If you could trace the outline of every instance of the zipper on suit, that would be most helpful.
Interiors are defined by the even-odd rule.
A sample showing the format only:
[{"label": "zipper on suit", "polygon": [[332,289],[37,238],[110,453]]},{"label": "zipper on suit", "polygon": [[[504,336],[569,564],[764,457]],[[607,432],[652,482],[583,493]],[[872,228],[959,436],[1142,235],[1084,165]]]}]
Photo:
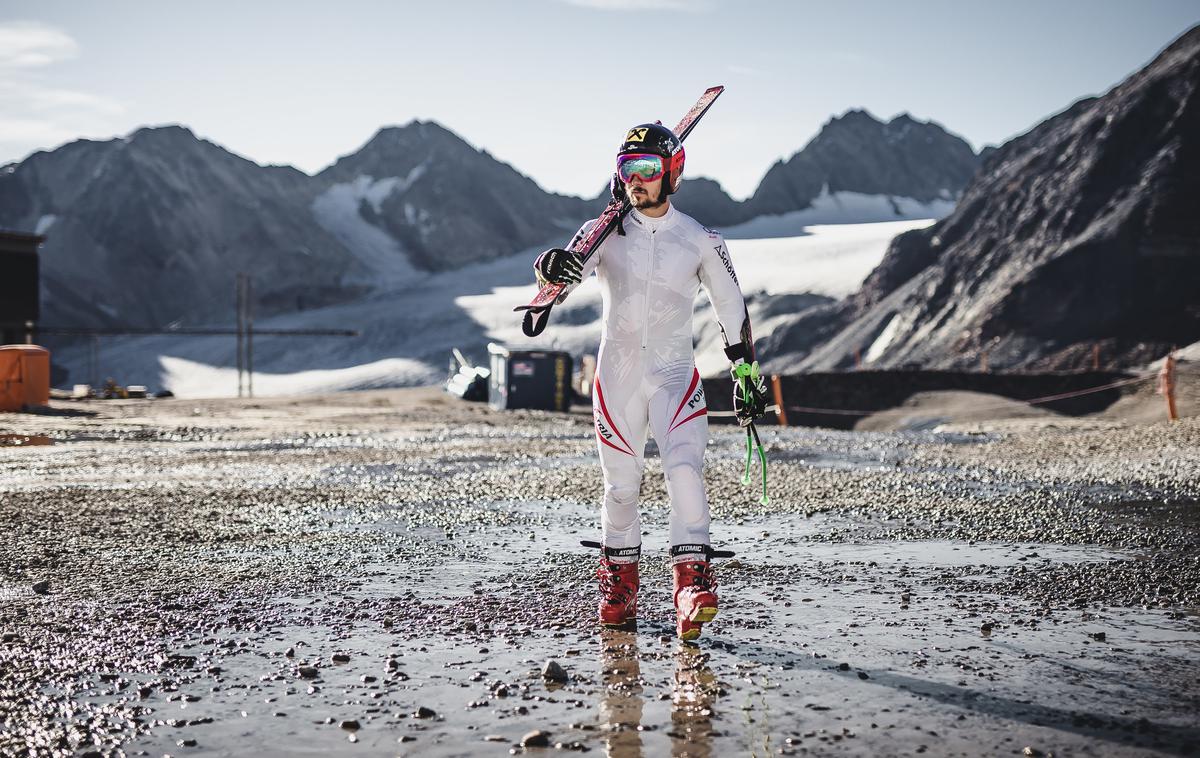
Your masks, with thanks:
[{"label": "zipper on suit", "polygon": [[650,294],[653,271],[656,234],[656,230],[651,230],[650,235],[650,243],[648,257],[648,264],[646,281],[645,300],[645,306],[643,322],[643,330],[642,349],[645,350],[647,346],[650,304]]}]

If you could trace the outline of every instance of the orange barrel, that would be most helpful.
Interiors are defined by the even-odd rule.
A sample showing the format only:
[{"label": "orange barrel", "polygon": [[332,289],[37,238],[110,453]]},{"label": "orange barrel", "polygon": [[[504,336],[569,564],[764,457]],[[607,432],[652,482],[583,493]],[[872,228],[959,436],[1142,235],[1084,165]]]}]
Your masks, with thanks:
[{"label": "orange barrel", "polygon": [[50,355],[48,350],[39,346],[19,344],[0,346],[0,411],[18,411],[28,406],[46,406],[49,402],[50,374]]}]

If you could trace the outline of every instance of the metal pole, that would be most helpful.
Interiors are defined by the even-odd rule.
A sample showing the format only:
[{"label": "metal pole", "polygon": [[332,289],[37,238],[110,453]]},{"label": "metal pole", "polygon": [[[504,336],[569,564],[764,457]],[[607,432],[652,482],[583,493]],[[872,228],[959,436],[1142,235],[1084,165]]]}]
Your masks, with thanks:
[{"label": "metal pole", "polygon": [[237,330],[236,346],[237,384],[237,396],[242,398],[243,376],[243,313],[244,309],[243,300],[243,274],[239,272],[235,278],[235,307]]},{"label": "metal pole", "polygon": [[246,275],[246,315],[247,365],[248,397],[254,398],[253,385],[253,290],[252,281],[248,275]]},{"label": "metal pole", "polygon": [[91,343],[91,349],[90,354],[91,362],[91,385],[93,389],[99,386],[98,377],[98,336],[93,335]]}]

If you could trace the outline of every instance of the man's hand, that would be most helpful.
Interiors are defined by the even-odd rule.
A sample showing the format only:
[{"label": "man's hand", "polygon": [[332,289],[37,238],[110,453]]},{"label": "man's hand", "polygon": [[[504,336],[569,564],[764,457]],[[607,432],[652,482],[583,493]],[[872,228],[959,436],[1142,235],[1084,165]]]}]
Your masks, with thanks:
[{"label": "man's hand", "polygon": [[577,254],[557,247],[546,251],[537,258],[534,267],[539,285],[543,286],[547,283],[554,283],[568,285],[581,283],[582,267],[582,262]]},{"label": "man's hand", "polygon": [[610,195],[618,204],[623,203],[626,199],[625,187],[618,174],[614,173],[610,181]]},{"label": "man's hand", "polygon": [[749,363],[740,360],[731,367],[731,374],[733,378],[733,397],[734,413],[739,425],[745,427],[764,415],[767,402],[766,386],[757,361]]}]

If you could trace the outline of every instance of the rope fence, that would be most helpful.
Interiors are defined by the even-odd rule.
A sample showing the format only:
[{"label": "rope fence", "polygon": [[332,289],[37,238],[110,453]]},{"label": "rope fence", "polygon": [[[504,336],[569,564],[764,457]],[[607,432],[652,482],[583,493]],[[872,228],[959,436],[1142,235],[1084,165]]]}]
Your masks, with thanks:
[{"label": "rope fence", "polygon": [[[1162,370],[1146,372],[1136,376],[1085,389],[1048,395],[1027,400],[1010,400],[1004,403],[984,404],[970,408],[972,412],[984,412],[1005,409],[1015,402],[1032,406],[1104,392],[1153,380],[1159,382],[1159,393],[1166,397],[1168,408],[1168,419],[1177,420],[1174,392],[1175,386],[1174,370],[1176,361],[1169,355]],[[884,412],[889,409],[866,410],[816,407],[783,404],[780,375],[771,375],[772,388],[775,404],[767,407],[767,412],[776,414],[783,426],[787,426],[786,413],[858,417],[865,417]],[[709,410],[708,416],[730,418],[735,416],[734,411],[717,411]]]}]

